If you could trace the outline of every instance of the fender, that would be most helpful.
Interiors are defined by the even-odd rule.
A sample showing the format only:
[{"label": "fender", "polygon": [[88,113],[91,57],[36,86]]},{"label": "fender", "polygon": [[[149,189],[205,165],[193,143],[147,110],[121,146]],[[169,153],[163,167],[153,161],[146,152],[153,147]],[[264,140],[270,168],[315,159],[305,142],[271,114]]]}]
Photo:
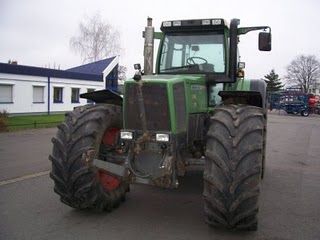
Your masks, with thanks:
[{"label": "fender", "polygon": [[263,108],[265,112],[266,111],[267,103],[266,96],[267,98],[266,89],[266,84],[264,81],[258,80],[250,80],[249,85],[249,89],[240,89],[234,90],[220,91],[219,94],[222,98],[222,102],[239,103],[247,104]]},{"label": "fender", "polygon": [[88,99],[93,101],[96,103],[105,103],[112,104],[120,106],[122,106],[123,99],[118,93],[113,91],[109,89],[106,89],[102,90],[81,94],[80,97],[83,98]]}]

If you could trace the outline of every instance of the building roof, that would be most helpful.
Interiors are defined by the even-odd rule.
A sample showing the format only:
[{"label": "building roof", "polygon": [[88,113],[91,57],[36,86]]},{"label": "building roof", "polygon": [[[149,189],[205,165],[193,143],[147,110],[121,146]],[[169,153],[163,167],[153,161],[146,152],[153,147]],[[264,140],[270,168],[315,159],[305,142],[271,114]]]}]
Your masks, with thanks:
[{"label": "building roof", "polygon": [[110,57],[112,58],[107,58],[102,60],[75,67],[66,70],[66,71],[79,73],[88,74],[92,74],[99,75],[103,73],[103,72],[108,66],[115,58],[116,57]]},{"label": "building roof", "polygon": [[49,77],[64,78],[81,80],[96,81],[103,81],[102,72],[98,74],[94,74],[77,72],[70,71],[60,70],[45,68],[29,66],[21,65],[17,65],[4,63],[0,63],[0,73],[18,74],[23,75],[42,76]]}]

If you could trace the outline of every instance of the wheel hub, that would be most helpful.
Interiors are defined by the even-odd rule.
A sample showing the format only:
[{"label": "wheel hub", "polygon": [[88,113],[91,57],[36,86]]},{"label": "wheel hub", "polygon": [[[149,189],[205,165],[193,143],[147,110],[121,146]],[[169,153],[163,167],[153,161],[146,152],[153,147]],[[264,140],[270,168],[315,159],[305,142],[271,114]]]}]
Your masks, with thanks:
[{"label": "wheel hub", "polygon": [[110,191],[114,190],[119,187],[120,183],[120,181],[117,177],[113,176],[109,173],[101,170],[99,170],[99,178],[100,182],[105,190]]},{"label": "wheel hub", "polygon": [[118,140],[118,138],[120,130],[119,128],[110,128],[106,130],[103,136],[102,140],[102,144],[109,146],[115,146]]},{"label": "wheel hub", "polygon": [[[98,173],[98,177],[99,181],[103,187],[106,191],[112,191],[119,187],[121,180],[117,177],[106,171],[99,169]],[[108,147],[111,149],[115,147],[117,143],[120,129],[118,128],[108,128],[105,132],[100,143]],[[112,150],[110,151],[114,151],[116,150]]]}]

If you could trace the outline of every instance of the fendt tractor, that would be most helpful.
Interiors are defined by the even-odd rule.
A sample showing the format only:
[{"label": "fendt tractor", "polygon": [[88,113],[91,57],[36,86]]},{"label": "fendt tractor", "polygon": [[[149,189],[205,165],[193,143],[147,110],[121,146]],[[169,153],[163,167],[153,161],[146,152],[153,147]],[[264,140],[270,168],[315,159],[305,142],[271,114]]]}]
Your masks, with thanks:
[{"label": "fendt tractor", "polygon": [[[94,104],[78,107],[66,114],[64,123],[60,124],[56,135],[53,139],[53,151],[49,158],[52,162],[51,177],[54,181],[54,190],[60,197],[62,202],[76,209],[112,210],[124,200],[131,184],[136,183],[152,185],[163,188],[178,188],[180,178],[195,165],[203,165],[197,168],[203,169],[203,194],[205,218],[207,223],[213,226],[233,229],[256,230],[260,184],[264,171],[266,136],[266,87],[264,81],[244,79],[244,62],[239,61],[238,44],[240,35],[256,30],[262,30],[259,34],[259,51],[271,51],[271,30],[269,26],[239,27],[239,19],[232,19],[229,25],[223,18],[208,19],[164,21],[161,26],[161,32],[155,32],[152,26],[152,19],[148,17],[148,24],[143,33],[144,41],[144,71],[139,64],[135,64],[136,73],[133,78],[125,81],[123,97],[116,92],[108,89],[82,94],[81,97],[93,100]],[[153,68],[154,38],[160,40],[155,72]]]}]

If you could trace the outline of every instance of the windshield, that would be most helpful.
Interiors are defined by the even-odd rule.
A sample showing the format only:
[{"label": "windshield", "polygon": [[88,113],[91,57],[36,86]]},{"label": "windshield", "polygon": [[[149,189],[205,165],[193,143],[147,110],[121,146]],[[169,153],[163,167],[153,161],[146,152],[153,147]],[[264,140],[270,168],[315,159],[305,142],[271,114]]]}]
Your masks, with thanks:
[{"label": "windshield", "polygon": [[159,69],[161,74],[162,73],[225,73],[225,63],[224,40],[224,35],[215,33],[200,33],[195,35],[194,33],[175,33],[173,34],[167,34],[163,42],[160,59]]}]

